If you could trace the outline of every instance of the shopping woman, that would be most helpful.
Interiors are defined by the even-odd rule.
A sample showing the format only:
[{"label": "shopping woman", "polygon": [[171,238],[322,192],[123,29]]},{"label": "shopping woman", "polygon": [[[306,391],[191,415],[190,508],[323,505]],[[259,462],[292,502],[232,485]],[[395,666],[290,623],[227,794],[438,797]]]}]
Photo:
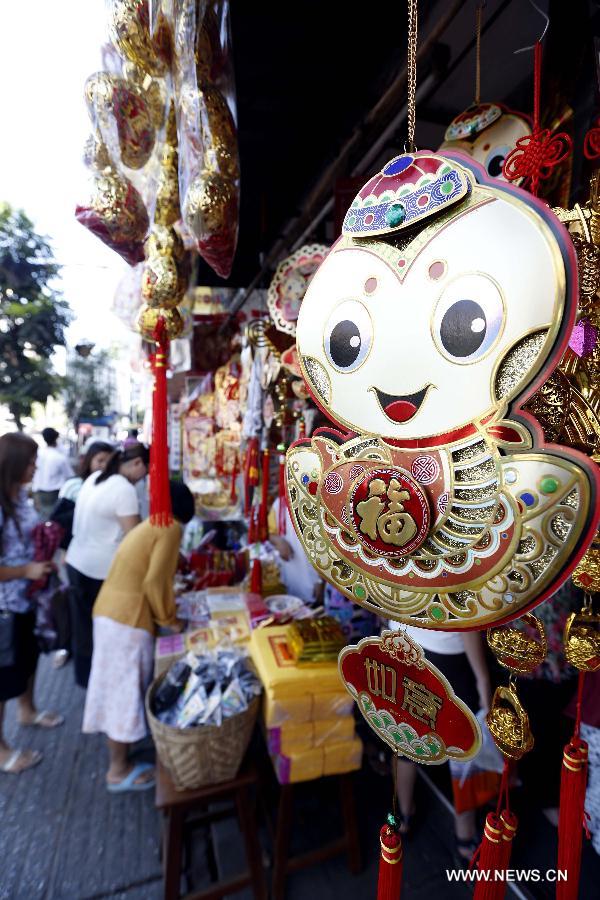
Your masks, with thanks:
[{"label": "shopping woman", "polygon": [[129,745],[142,739],[147,733],[144,711],[144,695],[152,677],[155,634],[159,626],[179,630],[173,591],[173,580],[177,567],[182,530],[181,525],[189,523],[194,513],[194,501],[189,489],[184,484],[171,482],[171,493],[174,521],[169,527],[153,526],[148,519],[131,531],[121,544],[94,607],[94,650],[82,730],[87,733],[104,732],[108,739],[109,767],[106,775],[107,789],[112,792],[148,789],[154,782],[153,767],[147,764],[135,765],[128,758]]},{"label": "shopping woman", "polygon": [[147,474],[149,456],[147,448],[141,444],[114,451],[103,470],[90,475],[81,486],[76,502],[73,525],[73,536],[66,554],[67,571],[72,589],[70,599],[72,631],[72,645],[76,683],[85,688],[88,682],[92,655],[92,608],[123,536],[140,522],[138,495],[134,485]]},{"label": "shopping woman", "polygon": [[59,499],[65,499],[70,500],[74,503],[77,499],[80,490],[83,484],[92,473],[103,471],[115,449],[113,445],[103,441],[94,441],[88,447],[84,455],[80,458],[80,462],[77,475],[67,480],[59,491]]},{"label": "shopping woman", "polygon": [[33,699],[34,679],[38,656],[38,650],[34,632],[35,617],[28,589],[31,583],[42,578],[53,569],[50,562],[33,562],[34,550],[31,534],[38,521],[38,515],[28,500],[25,488],[33,479],[38,445],[30,438],[18,432],[0,436],[0,772],[17,774],[37,764],[42,757],[39,751],[11,749],[5,741],[2,730],[5,704],[9,699],[18,698],[18,720],[20,724],[48,728],[57,727],[64,719],[55,713],[37,711]]}]

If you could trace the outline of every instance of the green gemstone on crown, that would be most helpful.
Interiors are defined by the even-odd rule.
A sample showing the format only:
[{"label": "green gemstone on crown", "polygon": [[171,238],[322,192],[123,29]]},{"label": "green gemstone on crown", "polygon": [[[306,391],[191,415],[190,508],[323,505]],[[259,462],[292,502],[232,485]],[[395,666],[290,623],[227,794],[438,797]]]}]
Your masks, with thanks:
[{"label": "green gemstone on crown", "polygon": [[395,203],[389,207],[386,213],[386,222],[389,227],[396,227],[404,221],[406,214],[404,205],[400,203]]}]

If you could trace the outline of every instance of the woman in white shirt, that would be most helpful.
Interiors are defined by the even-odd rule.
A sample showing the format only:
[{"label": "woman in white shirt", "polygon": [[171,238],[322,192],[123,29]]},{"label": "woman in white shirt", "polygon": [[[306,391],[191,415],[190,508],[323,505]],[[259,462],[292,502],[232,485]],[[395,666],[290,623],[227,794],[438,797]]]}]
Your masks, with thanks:
[{"label": "woman in white shirt", "polygon": [[67,570],[72,590],[71,595],[72,643],[76,683],[85,688],[89,679],[92,654],[92,608],[123,536],[141,521],[138,496],[134,484],[147,475],[149,456],[148,450],[142,443],[115,451],[104,470],[90,475],[83,484],[76,501],[73,525],[73,536],[66,555]]}]

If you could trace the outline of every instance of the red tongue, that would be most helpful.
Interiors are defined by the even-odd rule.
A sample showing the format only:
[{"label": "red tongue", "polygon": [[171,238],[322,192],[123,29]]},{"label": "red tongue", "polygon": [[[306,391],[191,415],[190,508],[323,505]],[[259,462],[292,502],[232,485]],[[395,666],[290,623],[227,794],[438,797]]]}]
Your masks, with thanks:
[{"label": "red tongue", "polygon": [[415,404],[406,400],[397,400],[392,402],[385,407],[385,412],[389,418],[398,423],[406,422],[414,416],[417,411],[417,408]]}]

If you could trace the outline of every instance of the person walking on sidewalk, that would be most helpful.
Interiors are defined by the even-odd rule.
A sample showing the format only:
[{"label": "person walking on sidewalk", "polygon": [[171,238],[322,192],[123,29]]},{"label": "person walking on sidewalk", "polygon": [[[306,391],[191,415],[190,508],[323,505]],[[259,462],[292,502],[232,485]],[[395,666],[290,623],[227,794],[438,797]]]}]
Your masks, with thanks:
[{"label": "person walking on sidewalk", "polygon": [[73,476],[72,468],[66,458],[56,445],[60,434],[53,428],[49,427],[43,429],[42,436],[47,446],[38,452],[37,465],[32,486],[35,507],[42,521],[48,519],[58,499],[60,489],[67,480]]},{"label": "person walking on sidewalk", "polygon": [[19,710],[18,717],[19,724],[53,729],[64,721],[62,716],[52,712],[38,712],[34,703],[34,682],[39,652],[34,632],[35,618],[28,589],[31,584],[49,574],[53,567],[51,562],[34,562],[34,548],[32,533],[38,522],[38,516],[28,500],[25,487],[30,484],[36,465],[37,445],[33,439],[21,433],[9,433],[0,437],[0,772],[17,774],[39,763],[43,756],[37,751],[12,749],[3,737],[3,720],[6,701],[17,697]]}]

